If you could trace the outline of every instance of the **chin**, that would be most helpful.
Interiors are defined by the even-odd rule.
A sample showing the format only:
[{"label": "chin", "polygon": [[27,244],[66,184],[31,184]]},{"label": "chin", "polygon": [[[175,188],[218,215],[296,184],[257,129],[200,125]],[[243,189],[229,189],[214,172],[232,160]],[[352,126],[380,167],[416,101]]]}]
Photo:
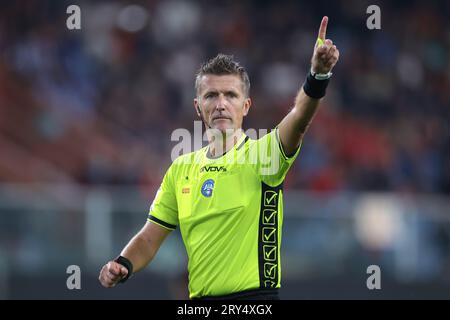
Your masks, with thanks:
[{"label": "chin", "polygon": [[212,129],[220,131],[223,134],[230,134],[234,132],[234,128],[227,125],[214,125],[216,126],[212,126]]}]

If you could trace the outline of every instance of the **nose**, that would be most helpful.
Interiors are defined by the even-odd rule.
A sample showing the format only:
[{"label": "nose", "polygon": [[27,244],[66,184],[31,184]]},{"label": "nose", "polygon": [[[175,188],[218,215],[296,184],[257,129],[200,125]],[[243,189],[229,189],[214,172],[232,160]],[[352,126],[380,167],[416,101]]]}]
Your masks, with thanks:
[{"label": "nose", "polygon": [[223,94],[220,94],[218,98],[216,106],[216,110],[220,111],[224,111],[225,109],[226,100]]}]

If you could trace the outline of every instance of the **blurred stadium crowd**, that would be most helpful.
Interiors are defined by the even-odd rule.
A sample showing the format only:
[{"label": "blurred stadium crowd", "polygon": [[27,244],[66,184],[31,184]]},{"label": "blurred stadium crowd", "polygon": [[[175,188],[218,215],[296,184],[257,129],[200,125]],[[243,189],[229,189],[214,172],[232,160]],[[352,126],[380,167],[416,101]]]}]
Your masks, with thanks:
[{"label": "blurred stadium crowd", "polygon": [[170,163],[171,150],[177,142],[170,141],[171,132],[178,128],[193,129],[193,121],[197,119],[192,106],[194,74],[200,63],[220,52],[234,55],[249,71],[252,87],[253,106],[243,128],[273,128],[288,111],[308,69],[317,30],[323,13],[330,17],[328,37],[334,40],[342,53],[327,96],[304,142],[302,154],[286,180],[288,187],[318,191],[373,190],[450,193],[450,28],[449,23],[450,1],[404,1],[378,2],[382,16],[381,30],[367,30],[366,25],[368,1],[285,1],[282,5],[274,1],[153,1],[79,1],[83,29],[70,31],[66,27],[68,1],[2,1],[0,14],[0,180],[6,182],[63,182],[89,184],[138,184],[152,195]]},{"label": "blurred stadium crowd", "polygon": [[[273,129],[289,110],[307,72],[321,17],[329,15],[328,35],[342,52],[324,102],[306,137],[301,154],[286,178],[284,272],[287,297],[375,297],[365,287],[367,265],[380,263],[383,273],[383,297],[448,297],[450,258],[450,128],[450,2],[445,0],[423,1],[372,1],[350,0],[326,1],[222,1],[153,0],[141,1],[0,1],[0,297],[75,297],[64,287],[66,265],[78,263],[89,280],[83,282],[85,297],[142,297],[162,298],[167,279],[186,289],[184,272],[180,278],[169,279],[184,269],[183,249],[172,236],[141,281],[129,282],[136,290],[101,291],[96,279],[99,267],[122,247],[146,216],[143,208],[149,204],[171,160],[172,148],[180,142],[170,140],[173,131],[182,127],[192,132],[197,118],[192,105],[194,94],[194,74],[201,63],[220,52],[233,55],[246,67],[250,75],[253,106],[244,122],[244,129]],[[81,7],[81,30],[66,29],[66,8],[74,3]],[[381,8],[381,30],[368,30],[366,8],[373,3]],[[403,284],[415,280],[414,287]],[[373,194],[369,191],[393,191]]]}]

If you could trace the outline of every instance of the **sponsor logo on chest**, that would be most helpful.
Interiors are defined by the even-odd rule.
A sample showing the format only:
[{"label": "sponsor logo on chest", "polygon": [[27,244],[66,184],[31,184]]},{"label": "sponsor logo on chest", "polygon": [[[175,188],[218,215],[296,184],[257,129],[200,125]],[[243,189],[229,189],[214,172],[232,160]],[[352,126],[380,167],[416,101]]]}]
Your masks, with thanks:
[{"label": "sponsor logo on chest", "polygon": [[227,171],[226,167],[222,166],[204,166],[200,168],[200,173],[205,172],[225,172]]}]

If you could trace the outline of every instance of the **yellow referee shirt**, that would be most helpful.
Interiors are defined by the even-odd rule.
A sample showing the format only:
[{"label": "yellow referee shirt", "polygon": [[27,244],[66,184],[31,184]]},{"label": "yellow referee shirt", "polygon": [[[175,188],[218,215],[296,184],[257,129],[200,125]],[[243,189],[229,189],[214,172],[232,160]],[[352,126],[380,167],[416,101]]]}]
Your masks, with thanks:
[{"label": "yellow referee shirt", "polygon": [[222,156],[214,159],[209,157],[208,147],[179,157],[172,164],[164,176],[163,181],[151,206],[148,219],[152,222],[171,230],[179,226],[188,257],[189,284],[190,298],[225,295],[247,290],[262,288],[279,288],[281,277],[280,248],[283,216],[282,191],[282,184],[288,170],[299,153],[300,147],[293,156],[288,157],[284,154],[278,135],[278,128],[256,141],[243,134],[234,147]]}]

